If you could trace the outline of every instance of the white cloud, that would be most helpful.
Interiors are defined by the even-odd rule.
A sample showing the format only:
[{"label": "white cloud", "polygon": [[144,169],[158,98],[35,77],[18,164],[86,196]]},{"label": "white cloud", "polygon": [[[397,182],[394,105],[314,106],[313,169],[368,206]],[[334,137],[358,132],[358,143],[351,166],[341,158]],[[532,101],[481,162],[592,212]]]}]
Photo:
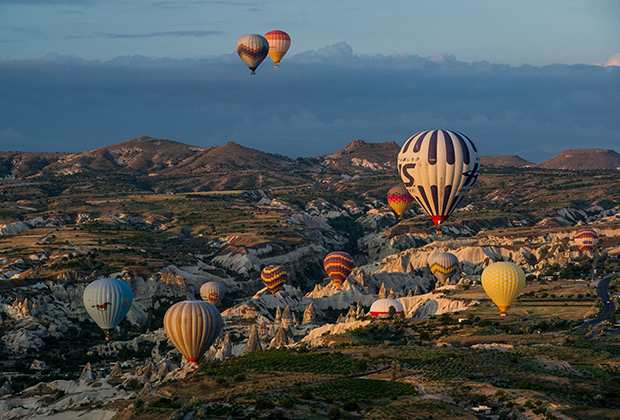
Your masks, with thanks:
[{"label": "white cloud", "polygon": [[620,66],[620,53],[616,53],[603,62],[598,62],[593,65],[605,67],[614,66]]}]

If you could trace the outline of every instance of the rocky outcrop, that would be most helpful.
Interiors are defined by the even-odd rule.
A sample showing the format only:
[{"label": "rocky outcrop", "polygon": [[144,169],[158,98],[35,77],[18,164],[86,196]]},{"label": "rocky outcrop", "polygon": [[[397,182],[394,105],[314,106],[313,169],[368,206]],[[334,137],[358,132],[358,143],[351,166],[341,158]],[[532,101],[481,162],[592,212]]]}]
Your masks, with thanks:
[{"label": "rocky outcrop", "polygon": [[18,221],[13,223],[5,224],[0,225],[0,235],[6,235],[25,232],[29,230],[29,229],[28,225],[21,221]]},{"label": "rocky outcrop", "polygon": [[242,355],[245,355],[253,352],[262,350],[257,330],[256,325],[253,325],[250,331],[249,337],[245,348]]},{"label": "rocky outcrop", "polygon": [[88,362],[87,362],[80,375],[79,380],[82,381],[82,380],[87,381],[94,380],[96,379],[96,375],[93,371],[90,363]]},{"label": "rocky outcrop", "polygon": [[114,366],[111,372],[110,373],[110,377],[115,377],[123,375],[121,365],[119,361],[117,361]]},{"label": "rocky outcrop", "polygon": [[293,343],[284,327],[280,327],[277,332],[274,338],[270,341],[269,349],[284,347],[288,346],[288,345]]},{"label": "rocky outcrop", "polygon": [[313,323],[316,319],[316,314],[315,310],[314,305],[313,303],[310,303],[306,308],[303,314],[302,323],[302,324],[306,324]]}]

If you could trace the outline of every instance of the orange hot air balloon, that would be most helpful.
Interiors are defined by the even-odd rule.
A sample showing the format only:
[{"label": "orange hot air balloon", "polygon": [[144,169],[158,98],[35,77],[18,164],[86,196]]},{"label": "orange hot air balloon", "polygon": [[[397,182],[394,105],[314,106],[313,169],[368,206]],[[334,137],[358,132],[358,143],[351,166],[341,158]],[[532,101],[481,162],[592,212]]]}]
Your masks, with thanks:
[{"label": "orange hot air balloon", "polygon": [[328,254],[324,260],[324,268],[330,278],[336,287],[340,289],[343,283],[348,277],[355,266],[353,259],[348,253],[340,251],[336,251]]},{"label": "orange hot air balloon", "polygon": [[268,287],[272,294],[274,294],[280,290],[282,290],[287,280],[287,273],[284,268],[280,266],[271,265],[264,268],[261,273],[261,277],[265,285]]},{"label": "orange hot air balloon", "polygon": [[279,62],[287,52],[289,50],[291,41],[290,36],[286,32],[279,30],[274,30],[265,34],[264,38],[268,40],[269,46],[269,54],[270,58],[274,61],[276,69],[279,66]]},{"label": "orange hot air balloon", "polygon": [[415,200],[409,193],[404,186],[400,185],[392,188],[388,191],[387,198],[388,203],[396,213],[399,218],[412,206]]}]

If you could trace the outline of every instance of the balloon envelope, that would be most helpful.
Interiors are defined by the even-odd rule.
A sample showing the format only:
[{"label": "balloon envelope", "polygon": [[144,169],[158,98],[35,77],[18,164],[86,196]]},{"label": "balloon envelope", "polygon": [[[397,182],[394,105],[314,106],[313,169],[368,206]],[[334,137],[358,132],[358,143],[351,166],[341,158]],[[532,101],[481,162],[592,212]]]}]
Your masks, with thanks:
[{"label": "balloon envelope", "polygon": [[414,198],[412,197],[404,186],[397,186],[392,188],[388,191],[387,198],[388,203],[400,218],[414,203]]},{"label": "balloon envelope", "polygon": [[439,224],[448,218],[473,186],[477,179],[480,167],[480,159],[477,149],[471,140],[461,133],[447,130],[430,130],[415,134],[404,143],[398,155],[398,170],[405,187],[423,209],[431,218],[439,230]]},{"label": "balloon envelope", "polygon": [[369,312],[370,316],[384,318],[389,316],[389,311],[390,307],[394,307],[397,316],[401,314],[404,310],[403,306],[398,300],[389,298],[381,299],[376,301],[372,304]]},{"label": "balloon envelope", "polygon": [[285,269],[280,266],[271,265],[264,268],[261,273],[261,277],[266,287],[268,287],[272,294],[274,294],[278,291],[283,289],[283,287],[287,280],[287,273]]},{"label": "balloon envelope", "polygon": [[203,300],[212,304],[216,306],[220,303],[223,298],[225,294],[225,287],[221,283],[217,282],[207,282],[202,285],[200,289],[200,294]]},{"label": "balloon envelope", "polygon": [[586,252],[594,250],[598,242],[598,236],[596,232],[592,229],[588,228],[583,228],[575,232],[574,236],[574,240],[578,247],[581,252]]},{"label": "balloon envelope", "polygon": [[328,254],[324,260],[324,268],[331,280],[337,288],[341,288],[342,284],[348,277],[354,267],[354,262],[352,257],[347,252],[336,251]]},{"label": "balloon envelope", "polygon": [[290,47],[291,40],[289,36],[286,32],[279,30],[274,30],[265,34],[265,38],[268,42],[269,46],[269,54],[270,58],[274,61],[275,67],[279,67],[279,63]]},{"label": "balloon envelope", "polygon": [[487,294],[500,310],[502,316],[506,316],[506,310],[516,299],[521,293],[525,285],[525,274],[519,266],[511,262],[496,262],[485,268],[481,277],[481,281],[484,289]]},{"label": "balloon envelope", "polygon": [[444,285],[448,284],[450,279],[456,276],[459,271],[458,258],[454,255],[450,253],[436,253],[429,258],[428,263],[431,271],[436,278]]},{"label": "balloon envelope", "polygon": [[265,58],[267,56],[269,49],[269,44],[263,36],[256,34],[247,34],[240,38],[237,44],[237,53],[244,62],[250,69],[252,74]]},{"label": "balloon envelope", "polygon": [[222,325],[221,315],[215,306],[209,303],[202,301],[183,301],[175,304],[168,309],[164,317],[164,328],[167,336],[188,361],[196,364],[213,343],[221,331]]},{"label": "balloon envelope", "polygon": [[83,296],[83,302],[89,315],[106,334],[106,340],[109,340],[109,333],[124,319],[131,307],[133,300],[133,294],[130,287],[124,282],[118,279],[104,278],[95,281],[89,284],[84,291]]}]

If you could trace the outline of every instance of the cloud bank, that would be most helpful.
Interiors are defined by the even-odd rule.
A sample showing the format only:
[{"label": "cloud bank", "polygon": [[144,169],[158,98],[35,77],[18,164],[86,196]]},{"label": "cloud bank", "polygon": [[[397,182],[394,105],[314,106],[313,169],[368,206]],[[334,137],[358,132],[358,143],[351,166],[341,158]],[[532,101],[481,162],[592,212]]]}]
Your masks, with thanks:
[{"label": "cloud bank", "polygon": [[107,62],[86,61],[74,56],[51,55],[41,60],[0,60],[0,133],[2,150],[42,151],[82,151],[145,135],[207,147],[233,141],[248,147],[295,157],[332,153],[356,138],[374,142],[396,141],[399,145],[416,132],[433,128],[453,129],[466,133],[485,155],[517,154],[528,160],[538,162],[569,148],[617,148],[620,143],[620,98],[620,68],[582,65],[523,66],[513,67],[482,62],[466,63],[446,54],[425,58],[414,55],[380,56],[357,56],[345,42],[284,58],[278,70],[268,57],[253,77],[235,53],[204,60],[152,59],[140,56],[119,57]]}]

